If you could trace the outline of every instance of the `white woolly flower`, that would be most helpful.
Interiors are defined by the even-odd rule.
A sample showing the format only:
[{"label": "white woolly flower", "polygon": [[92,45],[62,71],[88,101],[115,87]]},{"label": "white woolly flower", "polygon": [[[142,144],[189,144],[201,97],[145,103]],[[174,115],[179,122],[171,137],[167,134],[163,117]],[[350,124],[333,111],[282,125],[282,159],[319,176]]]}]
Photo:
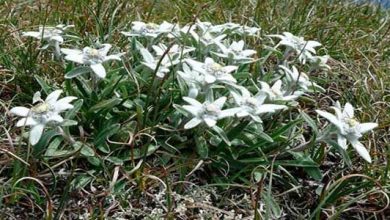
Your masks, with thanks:
[{"label": "white woolly flower", "polygon": [[[166,53],[170,58],[179,57],[179,59],[181,55],[185,55],[192,51],[196,50],[195,49],[194,47],[181,46],[177,44],[174,44],[174,45],[170,47],[168,52]],[[153,45],[152,47],[155,52],[157,56],[162,56],[168,49],[168,48],[165,44],[161,43],[157,44],[159,45]]]},{"label": "white woolly flower", "polygon": [[188,96],[192,98],[196,98],[199,93],[200,92],[206,88],[207,88],[208,84],[205,80],[205,76],[201,73],[196,71],[191,70],[191,68],[185,63],[183,63],[182,71],[177,71],[178,75],[187,85],[189,89],[189,93]]},{"label": "white woolly flower", "polygon": [[208,32],[201,33],[199,34],[194,31],[190,31],[190,33],[195,40],[196,42],[200,43],[206,47],[213,45],[220,44],[221,44],[221,42],[226,36],[225,34],[219,35],[218,36]]},{"label": "white woolly flower", "polygon": [[150,23],[146,23],[139,21],[134,21],[133,23],[132,21],[132,26],[131,31],[127,32],[122,32],[122,34],[129,37],[138,36],[155,38],[161,35],[162,34],[174,33],[179,32],[179,28],[177,24],[172,24],[168,22],[164,21],[164,22],[160,24]]},{"label": "white woolly flower", "polygon": [[361,123],[355,118],[354,114],[354,110],[353,106],[349,103],[345,103],[344,109],[342,109],[340,103],[336,102],[335,106],[331,108],[333,108],[335,112],[335,115],[321,110],[315,110],[319,115],[327,119],[331,124],[335,125],[338,131],[337,136],[337,141],[340,147],[346,150],[347,148],[347,141],[349,141],[353,147],[358,153],[361,156],[368,162],[371,163],[371,158],[368,151],[364,146],[358,139],[365,133],[377,127],[379,125],[376,123]]},{"label": "white woolly flower", "polygon": [[210,101],[206,101],[202,103],[192,98],[188,97],[184,97],[182,98],[191,105],[184,105],[181,107],[194,117],[188,122],[184,126],[185,129],[190,129],[195,127],[201,123],[205,123],[209,127],[215,126],[218,120],[224,118],[234,116],[237,110],[233,109],[221,110],[227,98],[225,97],[221,97],[216,100],[212,102]]},{"label": "white woolly flower", "polygon": [[288,32],[283,32],[283,35],[269,35],[271,36],[280,38],[281,40],[278,45],[283,45],[287,47],[289,51],[290,50],[294,50],[298,55],[298,59],[301,63],[305,64],[307,59],[316,54],[315,46],[316,47],[321,46],[321,43],[320,43],[316,41],[310,41],[312,40],[307,41],[302,37],[296,36]]},{"label": "white woolly flower", "polygon": [[89,65],[93,72],[100,78],[105,78],[106,74],[106,70],[102,64],[103,63],[110,60],[116,60],[121,61],[121,56],[125,53],[121,53],[113,55],[107,55],[109,51],[112,46],[109,44],[102,44],[103,47],[99,49],[89,47],[85,47],[82,51],[77,49],[70,49],[64,48],[60,51],[65,54],[65,59],[74,62],[81,64]]},{"label": "white woolly flower", "polygon": [[282,110],[287,108],[288,107],[284,105],[268,104],[264,104],[265,98],[266,100],[266,95],[262,93],[256,94],[258,95],[252,96],[251,94],[246,88],[242,87],[240,88],[241,94],[237,92],[233,91],[231,91],[231,93],[237,105],[239,110],[237,111],[236,116],[240,118],[250,116],[254,121],[258,122],[262,122],[261,118],[259,116],[260,114],[269,113],[273,113],[278,110]]},{"label": "white woolly flower", "polygon": [[62,123],[64,119],[61,117],[60,113],[74,107],[69,103],[78,98],[71,96],[65,97],[58,100],[59,97],[63,90],[56,90],[49,94],[45,100],[42,100],[39,92],[34,94],[33,103],[40,102],[34,106],[30,109],[25,107],[15,107],[10,110],[10,113],[18,116],[23,117],[16,124],[17,127],[27,126],[31,127],[29,139],[30,143],[34,146],[38,142],[42,135],[44,129],[47,124],[52,123]]},{"label": "white woolly flower", "polygon": [[229,58],[239,63],[248,63],[254,61],[254,59],[250,56],[252,56],[257,53],[256,52],[255,50],[245,49],[244,48],[244,42],[245,41],[241,40],[237,42],[236,41],[232,42],[232,44],[227,47],[226,46],[222,44],[218,44],[219,47],[222,53],[218,53],[214,52],[217,56],[224,58]]},{"label": "white woolly flower", "polygon": [[283,69],[286,75],[286,79],[285,77],[287,83],[294,92],[295,95],[301,95],[305,92],[312,91],[312,88],[316,88],[320,90],[324,89],[318,85],[310,80],[308,76],[303,72],[299,72],[297,68],[293,65],[291,70],[288,67],[280,65],[282,66],[278,66]]},{"label": "white woolly flower", "polygon": [[74,25],[62,25],[62,24],[54,27],[48,26],[40,26],[38,31],[34,31],[22,32],[22,36],[28,37],[32,37],[40,40],[44,40],[50,42],[56,42],[63,43],[64,40],[62,35],[65,30],[69,28],[74,27]]},{"label": "white woolly flower", "polygon": [[261,92],[265,93],[270,101],[289,101],[297,99],[299,96],[296,94],[291,95],[287,95],[287,92],[282,90],[282,82],[281,80],[277,80],[273,85],[271,88],[268,83],[264,82],[260,82],[261,88],[260,92]]},{"label": "white woolly flower", "polygon": [[143,64],[147,67],[151,69],[152,71],[156,71],[157,68],[157,71],[156,76],[160,78],[164,78],[165,74],[169,72],[170,71],[170,67],[175,65],[180,61],[177,59],[172,59],[168,56],[163,57],[159,66],[157,66],[159,63],[161,58],[157,57],[156,59],[147,49],[141,47],[140,51],[142,56],[144,60],[142,63]]},{"label": "white woolly flower", "polygon": [[60,58],[60,43],[61,45],[64,41],[63,36],[65,30],[69,28],[74,27],[74,25],[65,25],[61,24],[54,27],[48,26],[40,26],[38,31],[32,31],[22,32],[22,36],[27,37],[32,37],[37,39],[46,41],[48,44],[43,46],[42,48],[45,49],[50,46],[54,46],[55,50],[55,55]]},{"label": "white woolly flower", "polygon": [[256,36],[259,34],[260,28],[247,26],[229,22],[224,24],[214,26],[213,30],[216,32],[228,32],[234,34],[252,36]]},{"label": "white woolly flower", "polygon": [[187,59],[185,60],[192,68],[194,70],[203,74],[206,83],[211,84],[220,82],[226,84],[233,85],[237,82],[235,78],[231,75],[231,72],[235,71],[239,67],[235,66],[223,66],[220,64],[216,63],[213,59],[208,57],[209,58],[206,58],[204,63],[191,59]]},{"label": "white woolly flower", "polygon": [[308,61],[312,64],[312,68],[317,69],[321,69],[330,70],[331,68],[327,63],[330,57],[329,55],[325,55],[323,56],[312,56],[308,57]]}]

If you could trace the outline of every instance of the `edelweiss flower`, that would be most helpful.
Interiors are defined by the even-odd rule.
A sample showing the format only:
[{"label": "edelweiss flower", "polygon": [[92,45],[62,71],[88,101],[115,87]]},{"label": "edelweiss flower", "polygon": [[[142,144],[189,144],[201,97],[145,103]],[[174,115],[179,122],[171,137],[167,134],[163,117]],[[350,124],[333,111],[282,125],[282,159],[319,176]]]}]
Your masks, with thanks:
[{"label": "edelweiss flower", "polygon": [[[291,90],[295,92],[293,93],[296,95],[302,95],[303,93],[308,91],[311,92],[313,87],[314,87],[320,90],[324,89],[318,85],[310,80],[308,76],[304,73],[303,72],[299,72],[297,68],[294,66],[292,66],[292,70],[288,68],[285,66],[278,66],[283,69],[286,75],[286,80]],[[299,89],[301,90],[303,91],[299,91]]]},{"label": "edelweiss flower", "polygon": [[[178,44],[174,44],[176,45],[171,46],[168,51],[167,54],[170,58],[172,58],[176,56],[184,55],[190,52],[195,50],[195,48],[194,47],[180,46]],[[153,45],[152,47],[155,52],[157,56],[161,56],[165,53],[168,48],[167,46],[161,43],[157,44],[159,45]]]},{"label": "edelweiss flower", "polygon": [[134,21],[133,23],[132,21],[132,27],[130,32],[121,32],[126,36],[132,37],[135,36],[143,36],[148,37],[155,38],[162,34],[175,33],[179,32],[179,28],[177,24],[172,24],[165,21],[159,25],[154,23],[146,23],[138,21]]},{"label": "edelweiss flower", "polygon": [[[156,75],[156,76],[160,78],[164,78],[165,74],[169,72],[169,68],[175,65],[180,61],[176,59],[175,60],[171,60],[169,56],[165,56],[161,61],[160,66],[159,64],[158,69]],[[143,55],[144,62],[141,63],[143,64],[152,70],[155,71],[159,62],[161,58],[154,58],[152,54],[146,49],[145,48],[141,48],[140,50],[142,57]]]},{"label": "edelweiss flower", "polygon": [[371,163],[371,158],[368,151],[364,146],[358,139],[365,133],[377,127],[379,125],[376,123],[360,123],[354,116],[354,110],[353,106],[349,103],[345,103],[344,109],[342,109],[340,103],[336,102],[335,106],[333,108],[335,112],[335,115],[321,110],[315,110],[319,115],[325,118],[331,123],[336,126],[338,131],[337,136],[337,141],[340,147],[346,150],[347,148],[347,140],[351,143],[353,147],[358,153],[361,156],[368,162]]},{"label": "edelweiss flower", "polygon": [[221,41],[227,36],[224,34],[217,36],[209,32],[206,32],[199,34],[194,31],[190,31],[190,33],[195,40],[195,41],[200,43],[206,47],[217,44],[221,44]]},{"label": "edelweiss flower", "polygon": [[234,91],[230,91],[236,103],[239,107],[237,108],[239,109],[236,114],[236,116],[240,118],[249,116],[255,121],[261,123],[262,121],[259,115],[265,113],[273,113],[278,110],[281,110],[287,108],[285,105],[268,104],[264,104],[265,98],[266,100],[266,95],[262,93],[260,93],[256,96],[252,96],[250,92],[245,88],[241,86],[240,91],[241,89],[241,94],[238,93]]},{"label": "edelweiss flower", "polygon": [[183,63],[183,71],[178,71],[178,75],[187,85],[189,89],[189,94],[187,95],[191,98],[196,98],[198,94],[206,88],[207,88],[208,84],[205,80],[205,75],[196,71],[192,71],[189,66],[185,63]]},{"label": "edelweiss flower", "polygon": [[190,129],[198,125],[203,122],[209,127],[215,126],[218,120],[224,118],[233,116],[237,110],[233,109],[221,110],[226,100],[226,97],[221,97],[216,100],[212,102],[208,101],[201,103],[194,99],[189,97],[184,97],[182,98],[191,105],[183,105],[182,108],[194,116],[195,117],[184,125],[184,129]]},{"label": "edelweiss flower", "polygon": [[40,26],[38,31],[36,32],[34,31],[22,32],[22,36],[33,37],[40,40],[44,40],[50,42],[56,42],[63,43],[64,39],[63,39],[62,35],[65,30],[69,28],[74,27],[74,25],[62,25],[62,24],[54,27],[46,26]]},{"label": "edelweiss flower", "polygon": [[319,69],[324,69],[329,70],[331,69],[329,65],[327,65],[328,59],[329,61],[330,56],[326,55],[322,56],[314,56],[308,57],[308,61],[312,64],[312,68]]},{"label": "edelweiss flower", "polygon": [[271,88],[266,82],[260,82],[261,88],[261,92],[265,93],[270,101],[289,101],[294,100],[299,97],[297,94],[291,95],[286,95],[287,92],[286,91],[282,91],[282,82],[281,80],[277,80],[273,85]]},{"label": "edelweiss flower", "polygon": [[222,53],[213,53],[220,57],[233,59],[233,60],[241,63],[245,63],[252,62],[254,59],[250,57],[253,55],[257,53],[255,52],[257,51],[248,49],[249,50],[244,50],[244,41],[242,40],[238,42],[234,42],[228,47],[226,47],[226,46],[222,44],[218,44],[219,47]]},{"label": "edelweiss flower", "polygon": [[63,36],[62,36],[65,30],[69,28],[74,27],[74,25],[65,25],[61,24],[54,27],[46,26],[40,26],[38,31],[34,31],[22,32],[22,36],[27,37],[31,37],[48,42],[48,44],[43,46],[42,48],[46,49],[47,47],[51,45],[55,47],[55,50],[56,56],[60,56],[60,46],[58,46],[64,42]]},{"label": "edelweiss flower", "polygon": [[191,59],[187,59],[185,60],[192,68],[194,70],[203,74],[206,83],[211,84],[219,82],[224,83],[231,85],[233,85],[237,82],[236,80],[230,73],[234,71],[239,67],[235,66],[223,66],[217,63],[211,58],[206,58],[204,63],[199,62]]},{"label": "edelweiss flower", "polygon": [[288,32],[283,32],[283,35],[269,35],[271,36],[280,38],[282,40],[278,43],[285,46],[289,49],[287,50],[293,50],[298,54],[298,58],[301,63],[305,64],[307,59],[316,54],[315,46],[316,47],[321,46],[321,43],[320,43],[316,41],[305,41],[303,37],[299,37],[292,34]]},{"label": "edelweiss flower", "polygon": [[10,113],[23,117],[16,124],[17,127],[27,126],[31,126],[29,140],[32,145],[35,145],[39,140],[41,136],[46,125],[53,122],[56,123],[61,123],[64,119],[60,115],[60,113],[68,109],[72,109],[74,107],[69,103],[78,98],[71,96],[65,97],[59,100],[58,99],[63,90],[55,90],[54,92],[50,93],[44,101],[40,98],[40,93],[38,92],[34,94],[33,103],[40,102],[34,106],[30,109],[23,107],[15,107],[10,110]]},{"label": "edelweiss flower", "polygon": [[65,48],[61,49],[61,52],[65,54],[65,59],[81,64],[89,65],[90,67],[97,76],[101,78],[105,78],[106,74],[106,71],[102,63],[111,60],[116,60],[120,61],[121,60],[120,56],[121,56],[125,53],[121,53],[113,55],[107,55],[109,51],[112,46],[109,44],[103,44],[102,43],[103,47],[99,49],[95,49],[90,47],[85,47],[82,51],[77,49],[69,49]]}]

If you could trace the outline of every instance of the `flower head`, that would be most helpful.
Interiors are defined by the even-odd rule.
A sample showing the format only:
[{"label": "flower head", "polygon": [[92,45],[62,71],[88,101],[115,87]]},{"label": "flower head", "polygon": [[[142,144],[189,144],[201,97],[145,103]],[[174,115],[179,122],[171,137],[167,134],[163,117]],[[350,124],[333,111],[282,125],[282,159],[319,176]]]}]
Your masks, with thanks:
[{"label": "flower head", "polygon": [[213,53],[220,57],[226,58],[230,58],[239,63],[245,63],[252,62],[253,60],[252,56],[257,53],[255,52],[257,51],[248,49],[244,49],[244,42],[245,41],[241,40],[237,42],[234,41],[230,46],[226,47],[226,46],[222,44],[218,44],[219,47],[221,51],[221,53]]},{"label": "flower head", "polygon": [[299,97],[297,94],[289,95],[288,96],[287,92],[282,90],[282,82],[281,80],[277,80],[273,85],[271,88],[268,83],[264,82],[260,82],[261,88],[261,92],[265,93],[270,101],[290,101],[295,99]]},{"label": "flower head", "polygon": [[206,101],[202,103],[192,98],[188,97],[184,97],[182,98],[191,105],[184,105],[181,107],[194,117],[188,122],[184,126],[185,129],[190,129],[198,125],[203,122],[209,127],[215,126],[218,120],[224,118],[234,116],[236,109],[232,109],[222,110],[223,105],[226,101],[226,97],[221,97],[214,101]]},{"label": "flower head", "polygon": [[233,85],[237,82],[236,80],[230,73],[234,71],[239,67],[235,66],[223,66],[220,64],[216,62],[211,58],[206,58],[204,62],[204,63],[199,62],[191,59],[186,59],[186,61],[192,68],[194,70],[204,75],[205,82],[209,84],[217,83],[219,82],[227,84]]},{"label": "flower head", "polygon": [[190,52],[195,50],[195,48],[194,47],[180,46],[177,44],[175,44],[168,49],[168,47],[165,44],[161,43],[157,44],[159,45],[153,45],[152,47],[156,54],[156,55],[161,57],[164,53],[168,50],[167,54],[171,59],[174,58],[180,58],[181,55],[185,55]]},{"label": "flower head", "polygon": [[296,52],[298,54],[298,58],[301,63],[305,64],[307,59],[316,54],[315,46],[316,47],[321,46],[321,43],[320,43],[316,41],[310,41],[312,40],[307,41],[302,37],[296,36],[288,32],[283,32],[283,35],[271,35],[271,36],[280,38],[282,40],[278,43],[285,46],[289,49],[287,50],[292,50]]},{"label": "flower head", "polygon": [[239,109],[236,114],[238,118],[250,116],[254,121],[258,122],[262,122],[261,118],[259,116],[260,114],[269,113],[273,113],[278,110],[281,110],[287,108],[285,105],[268,104],[264,104],[265,98],[266,100],[266,95],[262,93],[260,93],[254,96],[253,96],[246,88],[242,87],[240,88],[241,94],[237,92],[233,91],[231,91],[231,93]]},{"label": "flower head", "polygon": [[161,35],[161,34],[174,33],[179,32],[179,28],[177,24],[172,24],[165,21],[159,25],[154,23],[146,23],[139,21],[135,21],[133,22],[132,23],[132,27],[130,32],[122,32],[123,35],[131,37],[136,36],[155,38]]},{"label": "flower head", "polygon": [[101,78],[105,78],[106,74],[106,71],[102,63],[111,60],[121,60],[122,53],[117,54],[113,55],[107,55],[109,51],[112,46],[109,44],[102,44],[103,46],[102,48],[98,49],[93,48],[89,47],[85,47],[82,51],[77,49],[69,49],[65,48],[61,49],[61,52],[65,54],[65,59],[81,64],[89,65],[90,67],[97,76]]},{"label": "flower head", "polygon": [[173,58],[168,56],[164,56],[160,62],[161,57],[156,57],[156,58],[146,49],[141,47],[140,51],[144,61],[141,63],[153,71],[157,71],[156,76],[160,78],[164,78],[165,74],[169,72],[170,71],[170,67],[175,65],[180,61],[176,58]]},{"label": "flower head", "polygon": [[40,26],[38,31],[34,31],[22,32],[22,36],[31,37],[41,40],[44,40],[50,42],[56,42],[63,43],[64,40],[62,36],[64,31],[69,28],[71,27],[75,27],[72,25],[62,25],[62,24],[54,27],[46,26]]},{"label": "flower head", "polygon": [[285,79],[287,84],[290,88],[290,90],[294,91],[294,95],[301,95],[305,92],[312,92],[313,88],[316,88],[320,90],[324,89],[318,85],[310,80],[308,76],[303,72],[299,72],[297,68],[293,65],[291,70],[288,67],[281,65],[280,68],[283,69],[286,75]]},{"label": "flower head", "polygon": [[344,109],[342,109],[340,103],[336,102],[335,106],[333,108],[335,112],[335,115],[321,110],[315,110],[319,115],[325,118],[332,124],[336,126],[337,130],[337,141],[340,147],[347,150],[347,140],[351,143],[353,147],[358,153],[361,156],[368,162],[371,163],[371,158],[368,151],[358,139],[365,133],[373,129],[379,125],[376,123],[361,123],[355,118],[354,114],[354,110],[353,106],[349,103],[345,103]]},{"label": "flower head", "polygon": [[33,100],[33,104],[35,104],[31,109],[24,107],[15,107],[10,110],[10,113],[22,117],[16,124],[17,127],[30,126],[31,128],[29,139],[30,143],[34,146],[38,142],[42,134],[44,129],[47,124],[60,123],[64,120],[59,113],[74,107],[69,103],[78,98],[71,96],[65,97],[58,100],[59,97],[63,90],[56,90],[49,94],[45,100],[42,100],[39,92],[35,93]]}]

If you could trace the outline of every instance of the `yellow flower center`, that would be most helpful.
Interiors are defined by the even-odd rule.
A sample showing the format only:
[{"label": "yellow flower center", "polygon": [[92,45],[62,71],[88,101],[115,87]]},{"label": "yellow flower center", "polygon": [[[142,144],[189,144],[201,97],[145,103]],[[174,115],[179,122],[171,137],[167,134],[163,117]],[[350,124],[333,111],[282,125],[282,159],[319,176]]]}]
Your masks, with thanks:
[{"label": "yellow flower center", "polygon": [[212,113],[219,113],[220,111],[220,109],[214,104],[208,104],[206,107],[206,111]]},{"label": "yellow flower center", "polygon": [[50,107],[51,106],[47,103],[45,102],[41,102],[43,103],[40,103],[32,107],[31,110],[32,112],[40,114],[49,111]]},{"label": "yellow flower center", "polygon": [[251,105],[249,106],[254,106],[254,108],[257,104],[257,100],[255,98],[251,97],[246,99],[247,104]]},{"label": "yellow flower center", "polygon": [[96,49],[92,49],[89,51],[89,55],[93,57],[98,57],[99,55],[99,51]]},{"label": "yellow flower center", "polygon": [[347,118],[346,120],[347,124],[351,127],[354,127],[358,125],[359,123],[360,122],[353,118]]}]

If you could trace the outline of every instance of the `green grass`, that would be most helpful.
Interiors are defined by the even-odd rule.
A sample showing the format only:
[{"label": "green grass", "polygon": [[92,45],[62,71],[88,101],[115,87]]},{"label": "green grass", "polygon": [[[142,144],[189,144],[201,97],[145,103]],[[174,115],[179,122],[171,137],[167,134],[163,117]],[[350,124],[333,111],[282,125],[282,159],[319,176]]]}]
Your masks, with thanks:
[{"label": "green grass", "polygon": [[[174,218],[173,213],[175,201],[181,200],[175,193],[196,200],[189,213],[195,214],[199,208],[212,213],[222,209],[227,213],[232,209],[244,216],[254,216],[259,219],[252,206],[266,203],[266,218],[281,212],[289,219],[327,218],[342,219],[360,218],[384,219],[389,212],[376,212],[387,206],[385,194],[389,194],[390,120],[390,29],[389,12],[367,5],[348,4],[341,0],[330,4],[321,0],[282,0],[252,1],[181,1],[177,0],[143,1],[109,0],[101,1],[0,1],[0,126],[0,185],[0,218],[32,213],[35,218],[57,218],[89,212],[91,218],[106,218],[122,211],[129,219],[130,204],[136,208],[161,206],[155,197],[164,181],[168,191],[161,200],[168,211],[166,218]],[[244,166],[241,171],[224,176],[222,170],[227,167],[219,161],[201,160],[192,153],[181,153],[160,149],[154,156],[145,158],[141,169],[135,169],[139,160],[131,161],[121,166],[104,165],[101,172],[95,174],[89,164],[75,155],[50,161],[37,160],[33,157],[27,158],[27,148],[14,140],[21,131],[13,126],[14,122],[7,112],[11,107],[29,103],[34,92],[42,88],[34,76],[38,76],[51,86],[59,87],[64,80],[63,64],[50,60],[51,53],[38,52],[36,41],[21,37],[21,31],[31,30],[42,24],[54,25],[60,23],[75,24],[71,32],[82,38],[81,43],[87,45],[96,40],[115,44],[120,51],[125,51],[130,41],[120,36],[120,31],[128,29],[131,21],[138,20],[160,22],[164,20],[185,23],[192,21],[194,17],[215,23],[232,21],[243,24],[258,24],[264,34],[274,34],[286,31],[320,42],[325,46],[321,54],[327,53],[333,58],[329,63],[333,71],[313,77],[328,91],[317,97],[317,103],[307,102],[300,103],[302,108],[311,114],[314,109],[326,109],[334,100],[347,101],[358,107],[358,118],[362,121],[378,121],[380,127],[365,137],[364,143],[370,150],[373,160],[373,164],[366,164],[351,151],[352,167],[345,169],[332,153],[325,158],[319,158],[324,176],[321,182],[313,180],[301,169],[259,164]],[[211,197],[210,203],[196,197],[192,191],[199,188]],[[263,50],[263,41],[252,42],[252,46],[259,51]],[[318,186],[325,187],[321,194],[314,192]],[[31,166],[27,167],[22,162],[26,157]],[[58,175],[60,168],[64,169],[65,175]],[[258,182],[251,180],[251,174],[258,178]],[[239,165],[231,163],[232,169]],[[119,173],[120,179],[113,178]],[[18,180],[24,177],[34,178]],[[79,200],[83,205],[76,205]]]}]

